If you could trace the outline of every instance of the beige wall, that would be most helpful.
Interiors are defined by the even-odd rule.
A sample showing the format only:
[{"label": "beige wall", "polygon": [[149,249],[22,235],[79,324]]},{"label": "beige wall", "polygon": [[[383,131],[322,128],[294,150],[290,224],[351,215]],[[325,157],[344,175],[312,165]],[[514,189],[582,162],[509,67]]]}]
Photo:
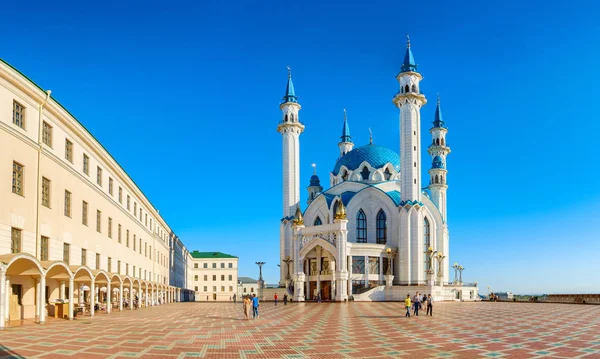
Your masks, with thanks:
[{"label": "beige wall", "polygon": [[[232,296],[237,293],[238,269],[238,258],[232,258],[199,259],[193,258],[191,262],[193,267],[191,272],[192,285],[191,289],[199,288],[196,292],[196,301],[207,301],[207,295],[210,302],[214,300],[216,294],[216,301],[229,301]],[[229,263],[232,263],[232,268],[229,268]],[[205,263],[208,268],[203,268]],[[217,268],[212,268],[214,263]],[[221,268],[222,262],[225,268]],[[206,290],[203,289],[206,285]]]},{"label": "beige wall", "polygon": [[[120,273],[125,274],[126,264],[130,265],[128,275],[169,285],[169,235],[172,231],[125,172],[91,135],[55,101],[51,99],[43,109],[43,120],[52,125],[52,147],[44,145],[40,157],[39,174],[51,181],[50,208],[37,204],[37,195],[41,188],[38,184],[38,140],[39,134],[38,108],[45,97],[45,93],[7,65],[0,61],[0,255],[10,253],[11,227],[23,230],[22,251],[33,255],[40,259],[39,238],[36,242],[37,223],[36,216],[39,207],[39,235],[49,237],[49,260],[63,260],[63,243],[70,243],[70,265],[81,265],[81,248],[87,249],[87,266],[96,269],[96,253],[100,254],[100,269],[108,270],[108,257],[112,258],[112,272],[117,272],[117,262],[121,261]],[[12,166],[14,160],[24,166],[24,197],[11,192]],[[25,128],[21,129],[12,122],[14,99],[25,107]],[[73,163],[65,160],[65,141],[67,137],[73,144]],[[64,216],[65,190],[71,191],[71,217]],[[88,226],[82,224],[82,200],[88,203]],[[89,158],[89,176],[83,172],[83,157],[85,153]],[[101,210],[101,231],[96,230],[96,211]],[[97,184],[97,166],[102,169],[102,185]],[[112,238],[108,237],[108,219],[112,217]],[[121,243],[118,242],[118,224],[122,226]],[[113,193],[109,194],[109,176],[113,181]],[[119,187],[123,192],[122,203],[118,202]],[[130,209],[126,207],[128,194],[130,198]],[[125,241],[129,230],[129,248]],[[142,242],[141,254],[139,246],[140,238]],[[137,209],[134,215],[134,202]],[[135,252],[133,241],[135,235]]]}]

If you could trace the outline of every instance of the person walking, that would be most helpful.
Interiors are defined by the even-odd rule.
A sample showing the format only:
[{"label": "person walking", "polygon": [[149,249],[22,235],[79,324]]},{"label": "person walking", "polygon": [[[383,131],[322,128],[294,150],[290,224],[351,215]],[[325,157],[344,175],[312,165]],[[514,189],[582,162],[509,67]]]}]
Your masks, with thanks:
[{"label": "person walking", "polygon": [[233,299],[234,305],[236,302],[236,298],[237,300],[236,294],[233,295]]},{"label": "person walking", "polygon": [[321,303],[321,295],[319,292],[317,295],[317,302],[320,303]]},{"label": "person walking", "polygon": [[432,294],[429,294],[427,300],[427,308],[426,315],[428,315],[432,316],[433,298],[431,295]]},{"label": "person walking", "polygon": [[259,310],[258,312],[259,306],[259,300],[255,293],[254,295],[253,293],[252,302],[253,314],[253,318],[255,319],[259,318]]},{"label": "person walking", "polygon": [[245,320],[249,320],[252,306],[252,302],[249,295],[247,296],[245,296],[243,300],[243,305]]},{"label": "person walking", "polygon": [[419,316],[418,315],[419,308],[421,303],[420,304],[421,299],[418,292],[417,292],[413,299],[414,305],[413,303],[414,309],[414,311],[413,312],[415,316]]},{"label": "person walking", "polygon": [[278,303],[278,296],[276,292],[274,295],[274,299],[275,305],[276,307]]},{"label": "person walking", "polygon": [[411,303],[410,294],[407,294],[405,301],[406,312],[405,317],[410,317]]},{"label": "person walking", "polygon": [[287,294],[284,294],[283,301],[285,306],[286,305],[287,305],[288,298]]}]

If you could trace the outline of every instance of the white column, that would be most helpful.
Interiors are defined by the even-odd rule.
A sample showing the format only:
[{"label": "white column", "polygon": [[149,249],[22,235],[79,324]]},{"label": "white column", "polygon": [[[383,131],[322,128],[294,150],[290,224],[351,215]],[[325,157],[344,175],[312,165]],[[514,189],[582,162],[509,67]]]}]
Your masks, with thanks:
[{"label": "white column", "polygon": [[65,281],[61,281],[60,284],[59,294],[59,298],[63,300],[65,299]]},{"label": "white column", "polygon": [[39,323],[40,317],[40,309],[41,305],[40,296],[40,280],[38,279],[34,279],[35,283],[35,295],[36,293],[35,302],[35,314],[37,321],[37,323]]},{"label": "white column", "polygon": [[73,278],[69,278],[69,293],[68,312],[68,316],[69,320],[73,320],[74,304],[74,299],[73,294],[74,296],[74,282]]},{"label": "white column", "polygon": [[145,293],[145,307],[147,308],[149,305],[149,299],[148,286],[146,286]]},{"label": "white column", "polygon": [[119,311],[123,311],[123,284],[121,281],[119,288]]},{"label": "white column", "polygon": [[112,291],[110,284],[111,284],[109,280],[107,283],[106,302],[106,312],[108,315],[111,311],[111,289]]},{"label": "white column", "polygon": [[40,299],[39,316],[39,320],[40,324],[44,324],[45,322],[46,310],[45,290],[46,292],[46,279],[45,274],[42,274],[40,278]]},{"label": "white column", "polygon": [[95,301],[95,289],[96,291],[95,285],[95,281],[92,279],[90,287],[90,315],[93,317],[95,314],[95,307],[94,309]]},{"label": "white column", "polygon": [[6,308],[6,304],[8,288],[6,284],[6,275],[5,271],[1,270],[0,271],[0,330],[1,330],[5,327],[5,323],[7,315]]},{"label": "white column", "polygon": [[347,264],[348,272],[348,290],[347,290],[349,298],[353,294],[352,289],[352,256],[347,256],[348,266]]},{"label": "white column", "polygon": [[129,301],[129,309],[132,310],[133,310],[133,286],[134,285],[130,284],[129,293],[130,298]]}]

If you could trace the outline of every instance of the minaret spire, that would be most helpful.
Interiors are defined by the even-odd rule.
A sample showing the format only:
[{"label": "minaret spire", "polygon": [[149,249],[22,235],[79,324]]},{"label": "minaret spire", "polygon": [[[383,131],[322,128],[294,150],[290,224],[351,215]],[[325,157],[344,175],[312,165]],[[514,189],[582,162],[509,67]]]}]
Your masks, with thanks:
[{"label": "minaret spire", "polygon": [[411,50],[410,38],[408,34],[407,35],[407,46],[403,63],[401,67],[401,73],[406,72],[417,72],[417,65],[414,59],[414,57]]},{"label": "minaret spire", "polygon": [[341,138],[341,140],[338,144],[339,150],[340,148],[340,157],[344,156],[347,153],[351,151],[354,145],[351,138],[350,131],[347,118],[347,113],[345,107],[344,110],[344,120]]},{"label": "minaret spire", "polygon": [[435,113],[434,121],[433,123],[434,127],[444,127],[444,123],[445,124],[442,118],[442,115],[440,103],[440,97],[438,92],[437,99],[437,105]]},{"label": "minaret spire", "polygon": [[288,72],[288,78],[285,95],[284,94],[283,101],[284,103],[289,102],[293,102],[297,103],[297,97],[295,94],[294,86],[292,81],[291,70],[290,66],[287,66]]},{"label": "minaret spire", "polygon": [[432,156],[432,165],[428,172],[430,176],[429,187],[432,196],[432,200],[439,210],[442,217],[446,222],[447,216],[447,203],[446,194],[448,186],[447,181],[446,157],[450,153],[450,149],[447,145],[445,137],[448,131],[444,124],[441,111],[440,98],[438,93],[436,110],[432,128],[430,130],[432,137],[432,142],[428,149],[429,154]]}]

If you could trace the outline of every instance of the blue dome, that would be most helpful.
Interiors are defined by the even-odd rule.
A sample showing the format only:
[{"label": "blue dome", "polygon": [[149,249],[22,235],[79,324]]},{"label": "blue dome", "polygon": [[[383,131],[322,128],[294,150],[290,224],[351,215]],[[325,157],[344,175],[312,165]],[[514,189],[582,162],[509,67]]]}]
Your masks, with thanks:
[{"label": "blue dome", "polygon": [[435,169],[444,169],[445,167],[445,166],[441,157],[439,156],[435,156],[433,159],[432,168]]},{"label": "blue dome", "polygon": [[387,163],[391,163],[394,168],[399,171],[400,160],[399,155],[390,149],[372,144],[367,145],[355,148],[340,158],[336,163],[332,172],[334,175],[338,175],[342,165],[352,171],[356,170],[364,160],[374,168],[378,169],[384,167]]},{"label": "blue dome", "polygon": [[315,174],[313,174],[310,179],[310,186],[315,186],[320,187],[320,181],[319,177]]}]

